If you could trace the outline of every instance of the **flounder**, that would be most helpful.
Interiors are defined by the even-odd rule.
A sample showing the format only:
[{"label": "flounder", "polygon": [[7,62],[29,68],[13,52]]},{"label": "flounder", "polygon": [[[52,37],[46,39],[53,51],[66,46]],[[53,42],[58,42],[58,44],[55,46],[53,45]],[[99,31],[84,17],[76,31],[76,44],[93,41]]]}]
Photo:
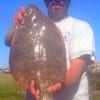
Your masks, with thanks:
[{"label": "flounder", "polygon": [[9,61],[11,73],[12,73],[14,77],[21,86],[25,88],[30,80],[32,79],[36,82],[37,86],[40,90],[40,100],[53,100],[52,95],[48,93],[44,90],[49,86],[55,84],[56,82],[65,80],[66,74],[66,56],[64,42],[63,38],[60,31],[59,30],[53,22],[46,16],[36,7],[35,6],[31,6],[27,8],[27,15],[24,19],[25,23],[24,25],[19,25],[13,28],[15,35],[11,43],[10,56]]}]

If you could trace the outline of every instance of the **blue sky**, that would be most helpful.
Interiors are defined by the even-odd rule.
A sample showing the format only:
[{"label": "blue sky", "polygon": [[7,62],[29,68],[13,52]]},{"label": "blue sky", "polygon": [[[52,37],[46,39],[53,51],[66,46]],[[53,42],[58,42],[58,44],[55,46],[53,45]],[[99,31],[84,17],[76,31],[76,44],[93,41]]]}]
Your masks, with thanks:
[{"label": "blue sky", "polygon": [[[0,10],[0,67],[6,67],[8,66],[9,52],[9,48],[5,46],[4,41],[4,40],[6,33],[8,30],[12,25],[12,21],[15,14],[20,8],[22,6],[28,6],[29,4],[33,4],[37,6],[39,8],[40,8],[43,13],[47,15],[47,11],[45,6],[43,2],[43,0],[3,0],[1,1]],[[100,28],[100,0],[72,0],[72,1],[69,11],[69,15],[86,21],[92,26],[94,33],[95,39],[96,51],[96,55],[97,61],[100,61],[100,39],[99,41],[100,35],[99,36]]]}]

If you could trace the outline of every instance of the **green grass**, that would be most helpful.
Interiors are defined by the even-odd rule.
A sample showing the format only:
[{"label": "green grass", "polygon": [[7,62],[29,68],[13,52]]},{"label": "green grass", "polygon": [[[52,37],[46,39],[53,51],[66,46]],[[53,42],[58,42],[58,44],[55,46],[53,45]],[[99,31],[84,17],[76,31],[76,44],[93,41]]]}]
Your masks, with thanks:
[{"label": "green grass", "polygon": [[100,89],[99,91],[97,90],[93,92],[92,97],[90,100],[100,100]]},{"label": "green grass", "polygon": [[100,96],[95,96],[94,95],[93,100],[100,100]]},{"label": "green grass", "polygon": [[[6,73],[0,73],[0,100],[24,100],[24,97],[22,93],[18,93],[19,90],[20,92],[20,90],[12,76],[8,73],[4,74]],[[100,100],[100,96],[94,96],[92,100]]]},{"label": "green grass", "polygon": [[24,97],[21,93],[18,93],[19,88],[18,87],[15,82],[13,78],[10,74],[6,73],[7,74],[4,73],[0,73],[0,100],[23,100],[23,96]]}]

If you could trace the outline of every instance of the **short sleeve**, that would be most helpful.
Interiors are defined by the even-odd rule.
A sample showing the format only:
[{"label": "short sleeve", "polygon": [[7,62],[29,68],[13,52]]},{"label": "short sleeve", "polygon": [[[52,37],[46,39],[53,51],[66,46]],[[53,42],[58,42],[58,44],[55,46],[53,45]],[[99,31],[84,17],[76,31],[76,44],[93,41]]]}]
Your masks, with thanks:
[{"label": "short sleeve", "polygon": [[69,52],[70,58],[71,59],[73,59],[81,56],[85,54],[90,54],[91,58],[90,60],[94,61],[95,59],[95,45],[93,31],[90,25],[86,23],[82,24],[83,25],[79,24],[74,27],[74,32],[73,30],[72,36],[69,43],[69,50],[70,54]]}]

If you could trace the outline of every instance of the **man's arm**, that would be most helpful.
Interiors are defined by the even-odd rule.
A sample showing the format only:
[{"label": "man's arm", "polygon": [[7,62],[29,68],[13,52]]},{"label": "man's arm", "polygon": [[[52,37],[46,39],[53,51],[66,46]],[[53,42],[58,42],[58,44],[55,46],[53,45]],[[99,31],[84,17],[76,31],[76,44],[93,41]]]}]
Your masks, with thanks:
[{"label": "man's arm", "polygon": [[[79,58],[78,58],[71,60],[70,67],[70,69],[68,70],[66,70],[66,81],[65,85],[68,86],[74,85],[80,78],[82,74],[83,73],[85,68],[88,63],[83,59]],[[55,92],[59,90],[60,90],[60,89],[62,86],[63,85],[59,82],[57,83],[56,84],[49,87],[47,89],[48,92]]]},{"label": "man's arm", "polygon": [[[13,20],[14,26],[18,25],[19,24],[24,24],[24,16],[26,16],[27,15],[26,10],[26,8],[25,7],[21,7],[21,8],[16,14]],[[5,40],[5,44],[10,47],[12,38],[13,38],[14,32],[14,30],[10,30],[7,34]]]},{"label": "man's arm", "polygon": [[5,40],[5,44],[10,47],[11,46],[11,42],[14,35],[14,30],[13,29],[9,30],[9,31],[6,35]]},{"label": "man's arm", "polygon": [[69,86],[74,84],[79,80],[81,76],[84,71],[85,67],[87,66],[87,62],[84,60],[80,58],[78,58],[71,60],[71,62],[70,68],[67,72],[66,70],[66,85]]},{"label": "man's arm", "polygon": [[89,54],[85,54],[75,59],[71,60],[71,63],[69,71],[68,69],[66,76],[67,80],[66,84],[69,85],[67,86],[75,84],[79,79],[87,66],[90,64],[94,63],[95,62],[91,59],[91,55]]}]

